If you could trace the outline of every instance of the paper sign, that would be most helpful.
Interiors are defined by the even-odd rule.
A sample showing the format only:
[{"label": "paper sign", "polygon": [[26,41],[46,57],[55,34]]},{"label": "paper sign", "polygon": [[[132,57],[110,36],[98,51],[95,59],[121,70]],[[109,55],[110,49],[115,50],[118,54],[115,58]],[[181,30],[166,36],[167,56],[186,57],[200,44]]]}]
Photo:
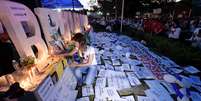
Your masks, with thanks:
[{"label": "paper sign", "polygon": [[119,71],[123,72],[125,70],[121,67],[123,66],[116,66],[114,67],[115,71]]},{"label": "paper sign", "polygon": [[73,93],[72,91],[70,95],[69,93],[67,97],[65,98],[68,98],[64,101],[76,101],[76,96],[77,98],[78,91],[73,91]]},{"label": "paper sign", "polygon": [[190,92],[190,95],[192,96],[190,96],[192,100],[193,101],[201,101],[201,95],[197,92],[192,92],[194,91]]},{"label": "paper sign", "polygon": [[93,86],[91,85],[85,85],[87,86],[83,86],[82,89],[82,96],[87,96],[94,95],[94,93]]},{"label": "paper sign", "polygon": [[173,101],[172,97],[171,97],[165,88],[156,80],[145,80],[145,82],[149,87],[151,89],[147,90],[146,91],[145,93],[151,96],[156,99],[159,99],[159,101]]},{"label": "paper sign", "polygon": [[196,76],[191,76],[193,75],[189,76],[189,78],[193,84],[200,85],[201,85],[201,82],[200,77]]},{"label": "paper sign", "polygon": [[48,76],[37,89],[34,93],[36,94],[36,97],[38,101],[48,101],[49,98],[53,92],[54,88],[55,88],[52,80],[50,76]]},{"label": "paper sign", "polygon": [[114,70],[114,67],[113,66],[109,64],[105,64],[106,70]]},{"label": "paper sign", "polygon": [[122,64],[122,67],[124,71],[131,71],[130,65],[128,64]]},{"label": "paper sign", "polygon": [[112,62],[114,66],[119,65],[120,65],[120,61],[117,59],[112,59]]},{"label": "paper sign", "polygon": [[95,98],[94,101],[107,101],[107,99]]},{"label": "paper sign", "polygon": [[59,79],[62,77],[64,67],[63,69],[63,66],[62,61],[58,62],[60,63],[57,63],[56,71]]},{"label": "paper sign", "polygon": [[108,97],[104,91],[104,88],[97,86],[95,88],[95,99],[98,99],[96,100],[101,99],[106,99]]},{"label": "paper sign", "polygon": [[146,68],[144,67],[140,67],[142,68],[138,68],[137,70],[134,70],[134,72],[138,78],[143,79],[141,78],[151,79],[155,79],[155,78],[152,72]]},{"label": "paper sign", "polygon": [[191,86],[193,87],[199,91],[201,94],[201,86],[193,85]]},{"label": "paper sign", "polygon": [[118,99],[114,99],[111,101],[128,101],[125,99],[119,98]]},{"label": "paper sign", "polygon": [[131,88],[131,87],[127,78],[128,77],[111,77],[106,79],[108,79],[108,87],[113,87],[117,90],[122,90],[127,88]]},{"label": "paper sign", "polygon": [[155,101],[154,99],[148,97],[142,96],[137,96],[137,100],[138,99],[137,101]]},{"label": "paper sign", "polygon": [[106,77],[107,75],[107,70],[101,69],[100,70],[98,74],[98,77]]},{"label": "paper sign", "polygon": [[67,60],[65,59],[62,60],[63,62],[64,67],[67,66]]},{"label": "paper sign", "polygon": [[120,98],[120,97],[117,92],[115,88],[111,87],[106,87],[108,88],[104,88],[104,91],[107,95],[109,100]]},{"label": "paper sign", "polygon": [[125,101],[135,101],[134,97],[132,96],[124,96],[120,98],[125,99],[127,100]]},{"label": "paper sign", "polygon": [[167,82],[163,81],[164,82],[161,82],[164,87],[165,85],[165,87],[168,91],[170,94],[176,94],[176,93],[173,88],[171,84]]},{"label": "paper sign", "polygon": [[190,66],[183,69],[188,72],[193,74],[196,73],[200,72],[198,69],[192,66]]},{"label": "paper sign", "polygon": [[102,87],[106,87],[106,78],[97,78],[96,82],[96,86]]},{"label": "paper sign", "polygon": [[83,97],[76,100],[77,101],[90,101],[89,98],[90,97]]},{"label": "paper sign", "polygon": [[137,78],[133,72],[128,72],[125,74],[127,74],[129,82],[130,82],[131,86],[134,86],[141,85],[141,83],[138,78]]}]

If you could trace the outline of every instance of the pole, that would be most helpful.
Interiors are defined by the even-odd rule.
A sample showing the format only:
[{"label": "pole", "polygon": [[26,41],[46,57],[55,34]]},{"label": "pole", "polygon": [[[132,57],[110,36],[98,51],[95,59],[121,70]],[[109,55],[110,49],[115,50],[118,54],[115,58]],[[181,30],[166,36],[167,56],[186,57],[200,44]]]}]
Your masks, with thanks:
[{"label": "pole", "polygon": [[124,11],[124,0],[122,2],[122,7],[121,20],[121,25],[120,32],[122,32],[123,23]]},{"label": "pole", "polygon": [[188,15],[189,18],[191,16],[192,10],[191,8]]},{"label": "pole", "polygon": [[115,0],[115,20],[117,20],[117,0]]},{"label": "pole", "polygon": [[74,0],[72,0],[73,10],[74,12]]},{"label": "pole", "polygon": [[[72,15],[73,26],[75,29],[75,25],[74,14],[75,11],[74,6],[74,0],[72,0],[72,4],[73,8]],[[71,31],[74,33],[75,31],[76,30]]]},{"label": "pole", "polygon": [[117,18],[117,7],[115,10],[115,21]]}]

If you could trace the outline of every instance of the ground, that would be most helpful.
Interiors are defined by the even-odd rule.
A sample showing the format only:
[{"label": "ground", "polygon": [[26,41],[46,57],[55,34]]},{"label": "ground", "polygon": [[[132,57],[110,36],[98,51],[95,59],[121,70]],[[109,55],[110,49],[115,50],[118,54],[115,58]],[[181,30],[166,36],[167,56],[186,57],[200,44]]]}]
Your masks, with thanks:
[{"label": "ground", "polygon": [[[82,87],[77,87],[78,91],[77,101],[113,101],[178,101],[188,101],[189,98],[193,101],[201,101],[201,83],[199,75],[200,71],[195,68],[191,66],[187,67],[181,67],[167,57],[163,56],[159,56],[151,51],[141,43],[130,38],[126,36],[119,35],[115,33],[101,32],[95,33],[94,31],[93,35],[93,39],[91,39],[91,44],[95,49],[97,62],[98,62],[96,75],[92,76],[91,78],[95,77],[93,85],[87,85],[83,84]],[[177,80],[174,82],[170,82],[172,78]],[[168,79],[164,80],[165,74]],[[166,75],[171,75],[170,77]],[[83,77],[86,78],[86,75]]]}]

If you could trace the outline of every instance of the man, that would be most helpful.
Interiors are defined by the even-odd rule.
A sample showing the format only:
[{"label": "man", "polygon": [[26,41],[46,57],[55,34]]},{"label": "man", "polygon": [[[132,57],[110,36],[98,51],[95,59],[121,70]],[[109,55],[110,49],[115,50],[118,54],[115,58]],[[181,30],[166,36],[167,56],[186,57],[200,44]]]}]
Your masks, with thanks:
[{"label": "man", "polygon": [[[91,85],[93,82],[95,78],[96,73],[97,71],[95,65],[97,65],[97,62],[95,56],[95,49],[92,47],[87,45],[86,40],[86,39],[83,34],[79,33],[78,33],[74,36],[73,40],[77,41],[79,44],[79,52],[80,52],[79,54],[82,60],[81,59],[79,64],[79,62],[73,62],[70,66],[75,68],[75,76],[76,76],[78,81],[78,85],[82,85],[82,83],[86,83],[87,85]],[[83,73],[87,73],[86,80],[84,80],[82,79],[82,75]]]}]

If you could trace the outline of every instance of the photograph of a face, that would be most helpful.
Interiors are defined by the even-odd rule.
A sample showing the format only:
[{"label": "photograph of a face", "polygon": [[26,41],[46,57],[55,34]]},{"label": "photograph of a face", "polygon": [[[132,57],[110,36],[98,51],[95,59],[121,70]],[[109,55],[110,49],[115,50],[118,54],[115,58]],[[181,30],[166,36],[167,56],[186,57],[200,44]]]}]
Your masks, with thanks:
[{"label": "photograph of a face", "polygon": [[33,31],[32,33],[30,27],[27,21],[22,21],[21,23],[25,33],[26,33],[26,35],[28,38],[34,36],[34,35]]}]

